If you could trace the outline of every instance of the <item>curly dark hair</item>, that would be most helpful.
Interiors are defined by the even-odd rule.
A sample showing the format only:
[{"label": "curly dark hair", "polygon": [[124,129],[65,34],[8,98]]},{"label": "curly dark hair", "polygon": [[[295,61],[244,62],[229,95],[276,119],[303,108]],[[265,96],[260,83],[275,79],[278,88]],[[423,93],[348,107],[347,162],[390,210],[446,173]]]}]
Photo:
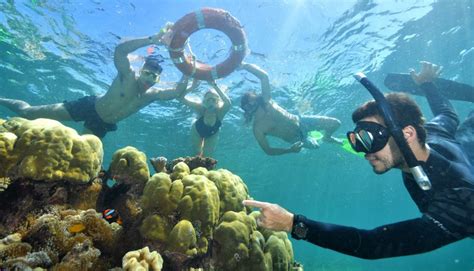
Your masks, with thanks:
[{"label": "curly dark hair", "polygon": [[[426,131],[424,127],[425,122],[425,118],[424,118],[420,108],[410,97],[402,93],[392,93],[385,95],[385,97],[394,115],[394,119],[400,127],[405,127],[409,125],[413,126],[416,130],[420,144],[425,144],[426,138]],[[375,101],[373,100],[365,103],[356,109],[352,114],[352,121],[355,123],[366,117],[378,116],[382,116]]]},{"label": "curly dark hair", "polygon": [[160,63],[164,61],[162,56],[160,55],[150,55],[146,57],[145,58],[145,62],[143,66],[143,68],[145,68],[153,72],[158,72],[160,75],[163,69],[160,64]]}]

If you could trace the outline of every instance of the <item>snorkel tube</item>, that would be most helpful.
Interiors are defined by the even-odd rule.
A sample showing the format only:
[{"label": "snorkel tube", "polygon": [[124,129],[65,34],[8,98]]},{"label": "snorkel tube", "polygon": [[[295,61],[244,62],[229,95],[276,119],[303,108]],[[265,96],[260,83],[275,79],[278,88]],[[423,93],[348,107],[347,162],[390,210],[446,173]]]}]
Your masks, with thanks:
[{"label": "snorkel tube", "polygon": [[431,184],[429,179],[423,169],[419,164],[415,156],[405,140],[402,130],[394,119],[390,106],[382,93],[363,73],[359,72],[354,75],[355,79],[361,83],[370,93],[373,97],[391,134],[402,153],[409,167],[410,171],[414,177],[417,183],[422,190],[427,190],[431,189]]}]

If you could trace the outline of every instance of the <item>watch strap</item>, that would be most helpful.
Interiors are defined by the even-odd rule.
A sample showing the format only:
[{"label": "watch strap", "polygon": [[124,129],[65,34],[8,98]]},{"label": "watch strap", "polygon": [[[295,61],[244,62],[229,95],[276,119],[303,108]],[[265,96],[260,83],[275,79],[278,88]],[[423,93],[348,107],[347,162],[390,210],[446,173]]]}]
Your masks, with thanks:
[{"label": "watch strap", "polygon": [[[306,221],[306,217],[302,215],[294,215],[293,220],[293,222],[291,234],[292,238],[297,239],[297,240],[304,239],[306,238],[307,228]],[[303,232],[304,234],[301,233]]]}]

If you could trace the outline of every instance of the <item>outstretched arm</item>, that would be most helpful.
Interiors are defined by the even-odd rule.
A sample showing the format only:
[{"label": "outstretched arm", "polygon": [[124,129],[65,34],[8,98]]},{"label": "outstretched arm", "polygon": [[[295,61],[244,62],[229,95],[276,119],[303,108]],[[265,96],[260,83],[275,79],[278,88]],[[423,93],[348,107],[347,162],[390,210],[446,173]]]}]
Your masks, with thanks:
[{"label": "outstretched arm", "polygon": [[[224,104],[222,110],[223,113],[225,114],[230,110],[231,106],[231,101],[229,97],[221,90],[215,82],[209,82],[216,91],[221,99],[223,100]],[[223,117],[222,115],[221,117]]]},{"label": "outstretched arm", "polygon": [[255,64],[243,63],[241,67],[256,76],[260,81],[261,82],[262,96],[265,102],[269,102],[271,98],[271,90],[268,75],[265,71],[256,65]]},{"label": "outstretched arm", "polygon": [[[305,240],[319,246],[357,257],[367,259],[377,259],[416,254],[433,250],[459,240],[443,230],[432,220],[425,216],[423,217],[387,225],[381,226],[371,230],[366,230],[314,221],[301,216],[299,220],[305,224],[307,231]],[[277,231],[284,231],[291,232],[293,224],[294,215],[283,208],[275,204],[251,200],[244,200],[243,205],[260,208],[261,214],[257,219],[258,226]],[[293,238],[299,239],[299,237],[292,233]]]},{"label": "outstretched arm", "polygon": [[153,87],[149,89],[145,92],[146,97],[145,98],[146,102],[150,103],[156,100],[166,100],[179,99],[179,98],[186,90],[188,83],[189,78],[188,77],[183,75],[179,82],[177,83],[175,88],[166,89],[162,89],[154,87]]},{"label": "outstretched arm", "polygon": [[422,67],[421,71],[417,74],[413,69],[409,72],[414,81],[425,93],[431,109],[435,117],[429,122],[435,123],[444,128],[448,132],[450,136],[454,137],[456,131],[459,124],[459,119],[449,100],[440,93],[437,87],[433,82],[438,77],[441,72],[441,67],[425,61],[421,61]]},{"label": "outstretched arm", "polygon": [[254,131],[254,135],[256,139],[260,146],[266,154],[274,156],[279,155],[281,155],[289,153],[295,153],[300,152],[303,145],[303,142],[299,141],[290,146],[291,147],[286,149],[282,148],[274,148],[270,146],[266,137],[264,133],[259,130],[254,128],[253,131]]},{"label": "outstretched arm", "polygon": [[167,33],[172,25],[167,23],[166,26],[157,34],[147,37],[132,39],[125,41],[121,42],[115,49],[114,58],[114,63],[116,68],[120,74],[126,74],[131,72],[130,65],[127,55],[132,52],[142,47],[153,44],[162,44],[161,40],[164,34]]},{"label": "outstretched arm", "polygon": [[199,84],[199,80],[195,79],[194,79],[191,87],[186,89],[178,98],[178,100],[187,106],[191,108],[195,111],[197,112],[201,111],[202,107],[202,103],[200,102],[195,101],[188,98],[185,96],[197,88]]}]

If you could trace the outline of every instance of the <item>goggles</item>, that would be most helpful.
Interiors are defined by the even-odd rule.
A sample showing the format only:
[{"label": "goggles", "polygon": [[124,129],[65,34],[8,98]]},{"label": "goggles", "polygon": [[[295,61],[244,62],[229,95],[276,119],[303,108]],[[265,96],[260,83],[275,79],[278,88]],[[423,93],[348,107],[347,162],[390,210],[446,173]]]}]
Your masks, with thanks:
[{"label": "goggles", "polygon": [[160,81],[160,75],[161,74],[157,73],[147,70],[143,70],[141,73],[143,76],[152,78],[153,81],[157,83]]},{"label": "goggles", "polygon": [[241,106],[242,109],[246,112],[252,111],[252,112],[256,110],[258,106],[257,103],[253,103],[247,102],[249,103],[246,103],[242,105]]},{"label": "goggles", "polygon": [[347,137],[350,144],[353,149],[357,152],[370,153],[374,153],[379,151],[384,148],[390,138],[390,134],[387,128],[377,123],[373,122],[363,121],[357,122],[354,131],[347,132]]}]

